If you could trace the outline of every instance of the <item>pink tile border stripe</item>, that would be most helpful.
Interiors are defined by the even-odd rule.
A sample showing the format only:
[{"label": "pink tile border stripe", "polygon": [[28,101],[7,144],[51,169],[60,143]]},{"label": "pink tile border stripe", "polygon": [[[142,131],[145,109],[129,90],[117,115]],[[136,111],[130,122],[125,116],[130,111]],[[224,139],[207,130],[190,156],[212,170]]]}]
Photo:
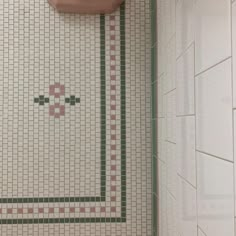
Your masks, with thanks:
[{"label": "pink tile border stripe", "polygon": [[[111,164],[110,168],[112,175],[111,173],[110,180],[111,184],[110,189],[112,194],[110,198],[112,204],[116,202],[116,196],[113,195],[116,194],[116,173],[117,169],[116,162],[116,157],[117,143],[116,130],[117,126],[113,124],[116,123],[117,118],[116,115],[117,108],[116,99],[117,101],[116,92],[117,87],[116,84],[116,63],[117,57],[116,53],[114,56],[113,50],[117,49],[116,48],[115,46],[116,36],[116,25],[115,16],[110,16],[110,49],[111,47],[110,56],[110,103],[111,101],[110,108],[110,115],[112,124],[111,125],[111,142],[112,142],[110,146],[111,156]],[[110,211],[112,212],[116,212],[116,207],[112,206],[111,207]]]}]

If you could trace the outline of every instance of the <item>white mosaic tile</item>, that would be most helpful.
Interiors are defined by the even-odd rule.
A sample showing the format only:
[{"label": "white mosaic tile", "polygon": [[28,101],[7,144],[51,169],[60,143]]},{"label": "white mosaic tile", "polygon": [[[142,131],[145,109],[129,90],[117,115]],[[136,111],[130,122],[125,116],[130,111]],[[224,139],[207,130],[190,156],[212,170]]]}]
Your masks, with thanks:
[{"label": "white mosaic tile", "polygon": [[151,43],[149,2],[142,0],[137,1],[133,0],[127,2],[116,13],[105,16],[87,16],[59,14],[49,7],[47,1],[35,1],[33,5],[29,0],[19,2],[3,0],[0,5],[2,33],[0,37],[0,65],[4,65],[0,69],[0,144],[0,224],[0,235],[36,235],[82,235],[86,236],[97,235],[130,235],[138,236],[151,235],[151,195],[152,191],[151,178],[151,105],[150,101],[151,65],[150,47]]}]

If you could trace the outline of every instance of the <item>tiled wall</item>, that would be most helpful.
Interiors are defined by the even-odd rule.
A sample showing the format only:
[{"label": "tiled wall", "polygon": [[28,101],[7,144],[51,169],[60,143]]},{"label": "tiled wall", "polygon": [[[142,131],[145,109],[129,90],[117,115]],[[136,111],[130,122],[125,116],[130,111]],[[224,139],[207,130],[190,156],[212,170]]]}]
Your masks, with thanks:
[{"label": "tiled wall", "polygon": [[160,236],[235,236],[235,200],[236,196],[235,187],[236,181],[234,172],[236,167],[234,153],[236,146],[234,139],[236,122],[236,7],[236,1],[226,0],[157,0],[158,56],[157,60],[158,122],[158,183],[159,223],[158,230]]}]

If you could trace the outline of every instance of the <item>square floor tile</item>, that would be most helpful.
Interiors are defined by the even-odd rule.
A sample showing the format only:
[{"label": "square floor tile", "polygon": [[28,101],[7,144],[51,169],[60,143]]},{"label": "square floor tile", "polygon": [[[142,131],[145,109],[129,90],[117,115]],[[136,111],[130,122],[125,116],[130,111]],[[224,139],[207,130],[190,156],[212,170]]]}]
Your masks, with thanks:
[{"label": "square floor tile", "polygon": [[233,177],[233,163],[226,161],[198,152],[197,155],[197,169],[198,183],[197,187],[198,205],[198,223],[201,229],[205,232],[207,236],[220,236],[225,235],[230,236],[234,236],[234,190]]}]

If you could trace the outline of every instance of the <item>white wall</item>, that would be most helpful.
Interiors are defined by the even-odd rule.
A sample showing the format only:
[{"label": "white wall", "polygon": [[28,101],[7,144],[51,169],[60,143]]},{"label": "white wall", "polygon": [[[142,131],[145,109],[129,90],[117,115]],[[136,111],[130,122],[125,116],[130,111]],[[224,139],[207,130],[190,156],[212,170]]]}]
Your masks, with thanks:
[{"label": "white wall", "polygon": [[236,1],[226,0],[157,0],[158,54],[158,170],[159,189],[158,193],[159,207],[159,236],[235,236],[235,188],[236,180],[234,176],[235,167],[234,160],[234,149],[236,145],[234,141],[234,126],[236,130],[236,9]]}]

